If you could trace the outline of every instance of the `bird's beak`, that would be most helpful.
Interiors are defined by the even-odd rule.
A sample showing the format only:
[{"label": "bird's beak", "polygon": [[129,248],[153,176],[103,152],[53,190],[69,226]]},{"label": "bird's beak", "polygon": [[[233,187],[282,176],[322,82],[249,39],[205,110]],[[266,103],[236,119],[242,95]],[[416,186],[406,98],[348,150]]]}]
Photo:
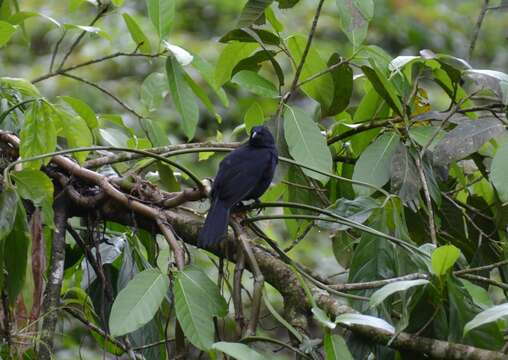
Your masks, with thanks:
[{"label": "bird's beak", "polygon": [[257,134],[257,132],[253,132],[251,136],[251,138],[255,138]]}]

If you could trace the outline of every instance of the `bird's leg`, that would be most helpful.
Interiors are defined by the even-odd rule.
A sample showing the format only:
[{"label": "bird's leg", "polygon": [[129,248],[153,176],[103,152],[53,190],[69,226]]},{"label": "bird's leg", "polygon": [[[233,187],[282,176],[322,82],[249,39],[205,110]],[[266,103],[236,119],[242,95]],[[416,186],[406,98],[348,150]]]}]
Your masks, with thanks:
[{"label": "bird's leg", "polygon": [[243,251],[245,253],[250,270],[254,276],[254,286],[251,315],[247,329],[247,336],[255,335],[260,313],[262,294],[264,282],[264,277],[261,272],[251,247],[249,239],[246,233],[238,222],[232,219],[231,223],[235,233],[239,241]]}]

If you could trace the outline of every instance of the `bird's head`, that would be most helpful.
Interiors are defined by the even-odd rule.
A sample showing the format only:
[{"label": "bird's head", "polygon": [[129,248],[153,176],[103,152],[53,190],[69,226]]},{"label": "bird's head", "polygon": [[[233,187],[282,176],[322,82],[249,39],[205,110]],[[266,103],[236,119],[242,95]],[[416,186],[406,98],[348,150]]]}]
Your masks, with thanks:
[{"label": "bird's head", "polygon": [[266,126],[257,126],[252,129],[251,134],[249,140],[249,145],[257,147],[271,147],[275,145],[274,139],[271,133]]}]

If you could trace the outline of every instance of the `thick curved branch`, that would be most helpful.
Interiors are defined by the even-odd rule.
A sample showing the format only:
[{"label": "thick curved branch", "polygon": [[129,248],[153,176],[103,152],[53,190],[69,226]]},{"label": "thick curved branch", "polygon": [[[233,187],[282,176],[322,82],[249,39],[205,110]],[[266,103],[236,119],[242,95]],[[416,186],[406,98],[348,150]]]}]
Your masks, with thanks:
[{"label": "thick curved branch", "polygon": [[[95,186],[99,185],[105,193],[105,198],[94,211],[100,215],[103,220],[113,221],[130,226],[137,226],[152,232],[160,232],[157,222],[162,213],[167,222],[183,241],[191,245],[196,245],[198,235],[203,223],[203,218],[194,212],[181,208],[166,210],[133,200],[126,194],[115,187],[101,175],[78,165],[71,160],[61,156],[55,156],[51,162],[59,168],[55,170],[71,174],[75,177]],[[381,344],[396,349],[417,351],[435,358],[477,360],[508,359],[504,353],[481,349],[471,346],[437,340],[405,333],[400,333],[392,340],[392,334],[381,329],[358,325],[342,325],[351,331],[364,337],[374,343]],[[308,300],[298,278],[291,267],[286,264],[281,258],[272,252],[258,245],[254,245],[254,238],[247,234],[247,239],[251,244],[253,255],[265,280],[278,290],[284,299],[286,308],[290,308],[298,316],[305,315],[310,316],[311,305]],[[335,316],[347,313],[355,313],[353,309],[346,305],[341,304],[327,292],[313,287],[314,296],[318,305],[330,314]],[[225,240],[220,245],[207,249],[216,255],[234,262],[237,257],[236,253],[241,250],[232,231],[229,231]],[[73,204],[69,208],[71,212],[68,216],[86,216],[91,209],[81,207],[77,204]],[[0,139],[6,140],[15,146],[17,138],[11,134],[6,135],[0,133]]]}]

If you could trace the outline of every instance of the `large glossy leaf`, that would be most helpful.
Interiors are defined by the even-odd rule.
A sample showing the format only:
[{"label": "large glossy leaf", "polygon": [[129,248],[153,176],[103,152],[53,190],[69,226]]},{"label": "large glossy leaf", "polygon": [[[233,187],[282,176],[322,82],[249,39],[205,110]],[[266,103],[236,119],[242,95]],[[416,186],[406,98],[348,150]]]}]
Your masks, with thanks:
[{"label": "large glossy leaf", "polygon": [[107,40],[111,41],[112,39],[110,35],[107,32],[100,28],[96,26],[87,26],[81,25],[71,24],[67,23],[69,24],[64,24],[64,28],[67,30],[75,29],[81,31],[92,34],[97,35]]},{"label": "large glossy leaf", "polygon": [[280,10],[281,9],[286,9],[294,7],[300,0],[278,0]]},{"label": "large glossy leaf", "polygon": [[[63,133],[67,141],[68,147],[70,148],[87,147],[93,145],[93,136],[87,125],[86,121],[81,116],[74,116],[62,110],[57,110],[58,115],[63,129]],[[77,152],[72,155],[82,164],[86,159],[89,152]]]},{"label": "large glossy leaf", "polygon": [[425,285],[429,283],[429,281],[424,279],[418,279],[416,280],[399,281],[392,283],[388,284],[377,290],[371,295],[369,303],[369,307],[375,307],[383,302],[387,298],[396,292],[405,291],[413,287],[418,286]]},{"label": "large glossy leaf", "polygon": [[196,96],[203,104],[210,113],[214,115],[218,123],[221,123],[221,116],[216,110],[214,105],[201,85],[197,83],[186,73],[184,73],[184,79],[192,91]]},{"label": "large glossy leaf", "polygon": [[183,131],[189,140],[193,138],[199,118],[199,109],[197,105],[196,100],[192,91],[184,79],[184,71],[174,56],[169,56],[166,62],[166,73],[170,91],[174,106],[181,116]]},{"label": "large glossy leaf", "polygon": [[498,324],[490,322],[483,323],[481,327],[470,328],[467,333],[464,331],[468,322],[472,321],[483,310],[476,305],[460,281],[451,274],[448,274],[447,283],[448,294],[449,318],[448,332],[445,335],[450,342],[459,342],[487,349],[498,351],[503,346],[504,342],[502,333]]},{"label": "large glossy leaf", "polygon": [[[20,154],[22,158],[27,158],[47,153],[53,152],[56,147],[56,130],[53,119],[55,115],[53,110],[45,103],[37,101],[32,103],[32,105],[25,116],[25,121],[20,134],[21,145],[20,143]],[[49,158],[45,158],[47,159],[28,162],[25,166],[35,169],[38,169],[41,165],[49,162]]]},{"label": "large glossy leaf", "polygon": [[384,320],[380,318],[375,317],[366,315],[353,313],[343,314],[336,318],[336,323],[341,323],[347,325],[360,325],[367,326],[386,331],[393,334],[395,333],[394,327]]},{"label": "large glossy leaf", "polygon": [[[379,207],[376,201],[369,197],[358,197],[358,198],[351,200],[344,198],[340,198],[328,209],[335,213],[352,221],[359,223],[364,223],[372,213],[374,209]],[[317,226],[331,230],[346,230],[350,228],[349,226],[342,224],[334,223],[323,221],[319,221]]]},{"label": "large glossy leaf", "polygon": [[272,98],[277,98],[279,94],[275,86],[268,80],[264,78],[255,72],[246,70],[242,70],[234,75],[231,81],[236,84],[245,89],[253,93],[263,97]]},{"label": "large glossy leaf", "polygon": [[473,121],[464,121],[452,130],[446,134],[436,147],[434,151],[434,163],[437,165],[447,165],[453,162],[464,158],[479,150],[481,146],[492,138],[505,130],[503,124],[496,119],[484,119]]},{"label": "large glossy leaf", "polygon": [[231,79],[232,72],[236,65],[243,59],[249,56],[258,46],[257,44],[249,43],[244,43],[233,41],[226,45],[223,49],[219,57],[215,70],[215,86],[221,86],[225,83]]},{"label": "large glossy leaf", "polygon": [[324,347],[326,358],[326,360],[354,360],[351,354],[343,337],[337,334],[333,334],[330,332],[326,332],[324,339]]},{"label": "large glossy leaf", "polygon": [[494,306],[478,314],[470,321],[465,325],[464,330],[464,334],[466,334],[470,331],[485,324],[491,323],[504,318],[504,317],[508,316],[508,303]]},{"label": "large glossy leaf", "polygon": [[[326,115],[335,115],[345,110],[349,104],[353,88],[353,72],[349,64],[344,63],[331,71],[334,87],[334,92],[332,98],[332,102],[330,106],[326,111]],[[341,57],[335,52],[328,61],[327,65],[332,66],[339,63],[341,61]]]},{"label": "large glossy leaf", "polygon": [[403,143],[399,143],[395,151],[391,167],[391,190],[399,196],[404,203],[408,204],[412,204],[416,209],[421,183],[417,168],[412,153],[412,149],[408,149]]},{"label": "large glossy leaf", "polygon": [[167,80],[164,74],[156,72],[147,76],[142,83],[140,92],[141,102],[150,112],[157,110],[161,106],[163,101],[165,97],[169,92]]},{"label": "large glossy leaf", "polygon": [[363,42],[367,35],[368,25],[374,14],[374,0],[336,0],[339,13],[339,24],[341,28],[356,49]]},{"label": "large glossy leaf", "polygon": [[7,44],[10,39],[15,32],[16,31],[16,27],[9,23],[4,21],[0,21],[0,48]]},{"label": "large glossy leaf", "polygon": [[194,53],[193,56],[192,66],[198,71],[203,78],[214,91],[223,105],[223,106],[228,107],[229,103],[227,96],[224,90],[216,83],[215,78],[215,70],[213,66],[198,55]]},{"label": "large glossy leaf", "polygon": [[453,266],[460,256],[460,250],[456,247],[452,245],[446,245],[437,248],[433,251],[431,261],[432,259],[432,269],[433,273],[439,276],[445,275]]},{"label": "large glossy leaf", "polygon": [[167,37],[170,31],[175,15],[175,8],[176,0],[147,0],[148,15],[158,34],[161,40]]},{"label": "large glossy leaf", "polygon": [[262,107],[256,102],[254,102],[247,110],[245,114],[244,119],[245,128],[247,133],[250,134],[253,127],[264,124],[264,113]]},{"label": "large glossy leaf", "polygon": [[175,307],[177,318],[186,336],[193,345],[202,350],[208,350],[212,347],[214,339],[214,331],[213,316],[226,316],[228,308],[227,305],[216,286],[201,269],[191,266],[184,269],[177,274],[174,285]]},{"label": "large glossy leaf", "polygon": [[10,187],[5,187],[0,195],[0,241],[4,239],[11,231],[14,225],[14,222],[16,218],[16,213],[18,198],[16,191]]},{"label": "large glossy leaf", "polygon": [[238,22],[238,27],[247,27],[255,23],[263,14],[265,10],[274,0],[248,0],[243,9]]},{"label": "large glossy leaf", "polygon": [[14,304],[24,285],[27,267],[28,251],[30,240],[30,234],[28,226],[26,213],[22,202],[18,201],[16,205],[17,209],[14,225],[10,234],[5,239],[3,253],[9,256],[4,256],[4,264],[6,272],[5,281],[10,303]]},{"label": "large glossy leaf", "polygon": [[378,68],[373,62],[370,67],[368,66],[362,66],[362,70],[366,76],[369,80],[376,91],[389,105],[398,115],[402,116],[403,112],[403,108],[396,88],[385,76]]},{"label": "large glossy leaf", "polygon": [[503,203],[508,201],[508,183],[507,179],[508,169],[508,144],[504,144],[499,148],[497,150],[491,165],[490,178],[492,183],[496,189],[499,197]]},{"label": "large glossy leaf", "polygon": [[61,96],[60,98],[72,107],[72,108],[79,116],[85,120],[89,128],[94,129],[98,127],[97,116],[92,108],[82,100],[73,97],[67,96]]},{"label": "large glossy leaf", "polygon": [[11,88],[18,90],[22,95],[32,97],[39,97],[40,93],[36,87],[30,82],[25,79],[20,78],[8,77],[0,77],[0,84],[2,87]]},{"label": "large glossy leaf", "polygon": [[147,54],[151,52],[151,47],[150,42],[148,38],[143,31],[140,26],[134,18],[125,12],[123,15],[122,15],[132,38],[135,43],[143,53],[147,53]]},{"label": "large glossy leaf", "polygon": [[[248,42],[254,43],[258,41],[247,32],[241,29],[236,29],[229,32],[218,40],[223,43],[227,43],[231,41]],[[254,31],[262,41],[264,44],[271,45],[279,45],[280,41],[279,37],[271,32],[266,30],[258,29],[251,30]]]},{"label": "large glossy leaf", "polygon": [[120,336],[134,331],[151,320],[156,313],[169,288],[169,281],[167,275],[157,270],[149,269],[137,274],[117,296],[112,307],[109,321],[110,331],[113,336]]},{"label": "large glossy leaf", "polygon": [[503,103],[503,104],[508,105],[508,74],[499,71],[489,70],[484,70],[472,69],[465,71],[465,75],[470,77],[483,87],[490,89],[496,93]]},{"label": "large glossy leaf", "polygon": [[[327,73],[306,84],[301,87],[305,93],[321,104],[322,109],[325,111],[331,106],[334,93],[334,83],[331,74]],[[325,61],[320,56],[318,52],[314,48],[310,48],[304,65],[301,72],[300,81],[303,81],[319,72],[324,70],[328,67]],[[293,35],[287,41],[288,48],[297,64],[300,62],[306,45],[307,39],[301,35]]]},{"label": "large glossy leaf", "polygon": [[[307,113],[300,109],[295,107],[288,107],[284,114],[284,130],[285,138],[289,148],[289,152],[292,157],[301,164],[316,168],[325,172],[330,172],[332,167],[332,159],[331,154],[326,144],[325,138],[321,133],[318,126]],[[303,168],[305,174],[324,183],[328,182],[328,177]]]},{"label": "large glossy leaf", "polygon": [[16,188],[20,196],[24,199],[32,201],[36,206],[40,206],[46,198],[51,198],[52,200],[54,190],[52,181],[46,174],[39,170],[25,169],[18,172],[13,172],[11,176],[15,179]]},{"label": "large glossy leaf", "polygon": [[252,349],[246,345],[241,343],[225,342],[218,342],[213,344],[212,348],[219,351],[224,353],[233,358],[239,360],[262,360],[266,358],[256,351]]},{"label": "large glossy leaf", "polygon": [[[387,132],[379,137],[371,144],[364,151],[356,163],[353,175],[353,180],[361,181],[379,187],[381,187],[387,183],[390,177],[390,171],[392,159],[400,140],[398,134]],[[369,187],[354,184],[353,188],[358,195],[367,196],[373,193],[375,190]]]}]

